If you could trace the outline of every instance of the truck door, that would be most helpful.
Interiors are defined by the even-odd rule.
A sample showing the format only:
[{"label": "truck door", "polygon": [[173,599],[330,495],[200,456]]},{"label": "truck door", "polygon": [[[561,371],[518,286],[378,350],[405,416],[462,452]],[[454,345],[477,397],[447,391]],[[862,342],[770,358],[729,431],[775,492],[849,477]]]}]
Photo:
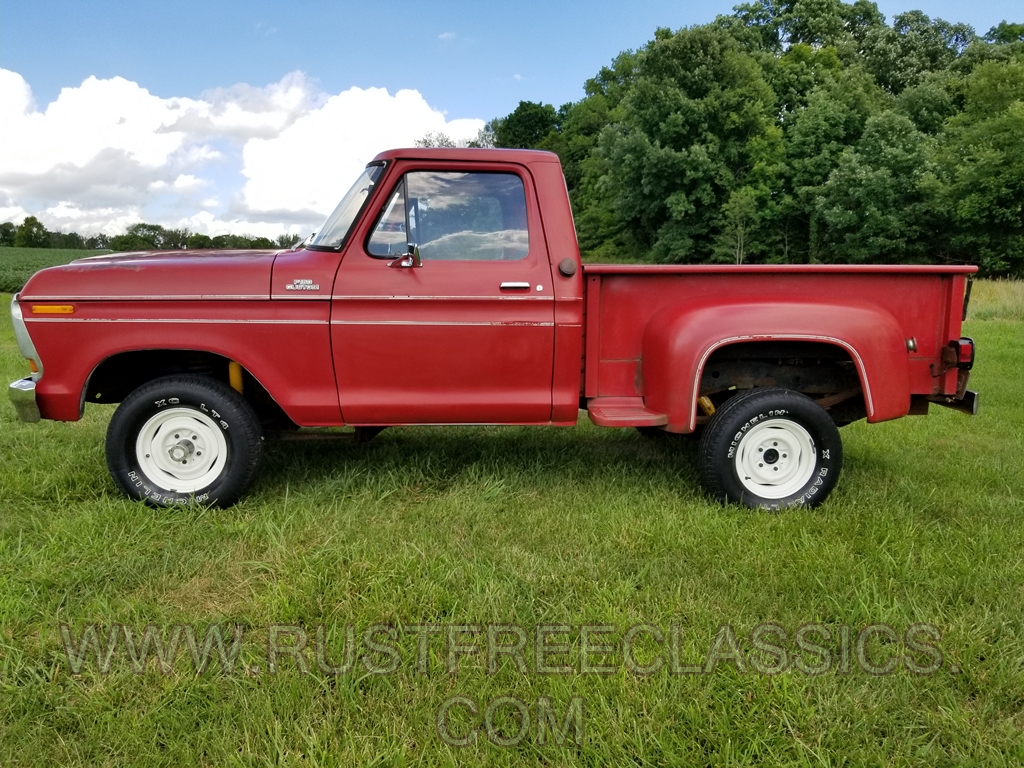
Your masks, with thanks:
[{"label": "truck door", "polygon": [[332,300],[332,343],[343,418],[348,424],[457,423],[544,423],[550,420],[554,341],[554,306],[550,265],[530,175],[524,169],[475,163],[438,169],[435,163],[400,162],[388,175],[393,185],[382,198],[383,206],[367,214],[373,224],[361,228],[349,247],[336,276]]}]

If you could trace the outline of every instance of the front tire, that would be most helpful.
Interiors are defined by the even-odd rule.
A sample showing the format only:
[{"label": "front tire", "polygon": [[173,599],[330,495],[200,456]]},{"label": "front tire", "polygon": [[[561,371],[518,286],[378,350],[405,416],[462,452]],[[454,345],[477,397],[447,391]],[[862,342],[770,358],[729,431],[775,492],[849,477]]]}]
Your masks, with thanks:
[{"label": "front tire", "polygon": [[106,452],[108,467],[115,484],[129,497],[162,507],[192,502],[225,508],[236,502],[255,478],[262,455],[263,436],[258,418],[249,403],[236,392],[219,381],[197,375],[171,375],[154,380],[136,389],[120,405],[112,417],[107,431]]},{"label": "front tire", "polygon": [[701,440],[699,451],[702,478],[709,491],[714,497],[756,508],[775,510],[796,506],[817,506],[825,500],[837,482],[842,466],[842,444],[838,430],[828,413],[805,395],[784,389],[764,387],[731,398],[712,418]]}]

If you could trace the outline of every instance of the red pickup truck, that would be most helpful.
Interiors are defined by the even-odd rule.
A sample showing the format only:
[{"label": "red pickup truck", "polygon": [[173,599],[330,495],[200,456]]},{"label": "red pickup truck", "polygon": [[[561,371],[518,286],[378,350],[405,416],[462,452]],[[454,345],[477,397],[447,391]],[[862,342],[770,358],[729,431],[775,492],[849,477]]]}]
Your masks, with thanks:
[{"label": "red pickup truck", "polygon": [[582,408],[597,425],[676,433],[702,432],[699,452],[702,476],[712,496],[766,509],[819,504],[836,484],[843,460],[838,427],[863,417],[872,423],[925,412],[933,402],[974,414],[978,397],[967,388],[975,344],[960,334],[973,266],[694,266],[582,265],[563,176],[556,155],[535,151],[407,149],[384,152],[371,162],[320,230],[300,246],[285,251],[188,251],[116,254],[87,258],[36,273],[12,302],[14,329],[32,375],[10,385],[10,394],[22,420],[78,420],[87,402],[120,403],[108,426],[106,453],[111,476],[122,492],[159,506],[191,501],[227,506],[241,497],[258,469],[265,432],[282,428],[351,426],[364,436],[390,425],[447,424],[574,425]]}]

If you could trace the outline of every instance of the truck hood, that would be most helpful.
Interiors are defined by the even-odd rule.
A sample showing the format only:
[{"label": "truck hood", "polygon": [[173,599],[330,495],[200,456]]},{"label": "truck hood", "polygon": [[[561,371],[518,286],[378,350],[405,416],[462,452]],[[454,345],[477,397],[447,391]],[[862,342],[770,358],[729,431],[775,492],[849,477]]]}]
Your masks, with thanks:
[{"label": "truck hood", "polygon": [[194,250],[117,253],[88,257],[60,266],[44,269],[33,276],[21,292],[21,298],[39,300],[142,299],[152,300],[217,299],[269,299],[272,268],[278,250]]}]

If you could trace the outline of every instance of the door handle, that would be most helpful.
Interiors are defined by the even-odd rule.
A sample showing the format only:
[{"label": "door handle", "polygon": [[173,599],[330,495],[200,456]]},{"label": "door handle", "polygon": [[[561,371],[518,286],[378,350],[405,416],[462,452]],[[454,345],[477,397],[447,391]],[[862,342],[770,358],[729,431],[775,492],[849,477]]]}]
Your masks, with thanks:
[{"label": "door handle", "polygon": [[529,290],[531,284],[528,282],[509,282],[508,281],[500,283],[500,288],[504,290],[508,289]]}]

